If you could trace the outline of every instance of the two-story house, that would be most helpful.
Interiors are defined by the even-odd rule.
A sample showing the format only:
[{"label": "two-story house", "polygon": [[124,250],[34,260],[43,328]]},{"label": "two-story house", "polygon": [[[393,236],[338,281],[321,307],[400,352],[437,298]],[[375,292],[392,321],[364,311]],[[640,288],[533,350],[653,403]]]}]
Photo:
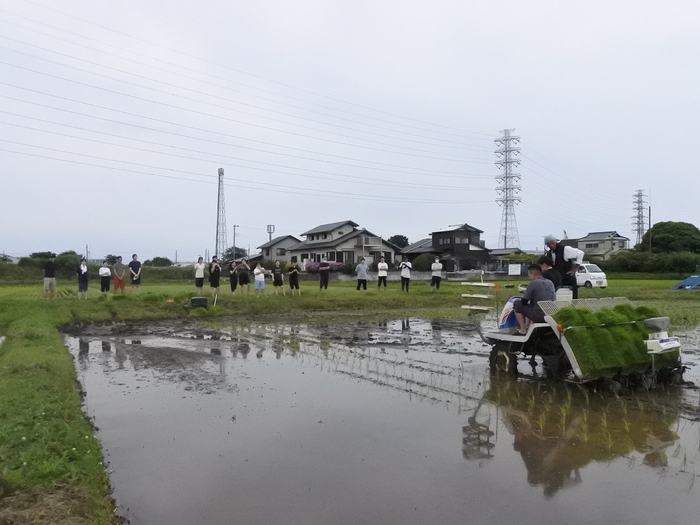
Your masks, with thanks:
[{"label": "two-story house", "polygon": [[562,244],[578,248],[583,251],[587,257],[599,257],[603,259],[608,259],[614,254],[620,251],[629,249],[629,243],[630,239],[621,235],[615,231],[604,231],[600,232],[592,232],[584,237],[576,239],[567,239],[560,241]]},{"label": "two-story house", "polygon": [[489,250],[485,248],[479,236],[484,231],[466,224],[432,232],[430,238],[423,239],[403,249],[402,253],[412,260],[422,253],[429,253],[439,257],[446,271],[455,271],[484,268],[489,260]]},{"label": "two-story house", "polygon": [[257,247],[259,249],[264,261],[274,261],[278,260],[282,262],[291,262],[291,255],[290,248],[300,243],[301,240],[291,235],[285,235],[283,236],[279,236],[262,245]]},{"label": "two-story house", "polygon": [[352,221],[347,220],[334,223],[320,225],[301,234],[304,240],[288,249],[290,260],[302,264],[309,262],[320,262],[322,257],[326,257],[329,262],[347,263],[356,264],[363,256],[368,262],[377,261],[383,256],[388,261],[392,261],[399,248],[385,240],[381,237],[365,229],[358,229],[359,225]]}]

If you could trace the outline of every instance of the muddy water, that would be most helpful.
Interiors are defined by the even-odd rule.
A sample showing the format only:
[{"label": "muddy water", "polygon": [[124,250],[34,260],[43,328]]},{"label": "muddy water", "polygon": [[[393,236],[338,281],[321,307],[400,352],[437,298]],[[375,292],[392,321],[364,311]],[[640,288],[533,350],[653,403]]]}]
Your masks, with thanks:
[{"label": "muddy water", "polygon": [[[700,510],[700,398],[696,389],[685,387],[619,397],[532,381],[491,380],[487,370],[488,350],[471,327],[457,322],[406,319],[382,323],[287,324],[238,322],[214,327],[194,324],[159,324],[94,328],[66,337],[86,394],[86,408],[100,430],[120,511],[134,523],[153,524],[456,524],[504,523],[523,524],[693,524]],[[698,379],[700,331],[684,335],[691,378]]]}]

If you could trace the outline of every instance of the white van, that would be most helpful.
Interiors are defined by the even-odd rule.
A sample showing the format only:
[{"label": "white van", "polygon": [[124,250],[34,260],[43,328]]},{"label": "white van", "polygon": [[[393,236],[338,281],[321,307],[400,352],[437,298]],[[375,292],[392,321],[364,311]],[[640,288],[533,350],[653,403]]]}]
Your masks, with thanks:
[{"label": "white van", "polygon": [[576,274],[578,287],[582,286],[588,288],[596,287],[605,288],[607,287],[607,278],[605,273],[595,264],[584,263],[579,266]]}]

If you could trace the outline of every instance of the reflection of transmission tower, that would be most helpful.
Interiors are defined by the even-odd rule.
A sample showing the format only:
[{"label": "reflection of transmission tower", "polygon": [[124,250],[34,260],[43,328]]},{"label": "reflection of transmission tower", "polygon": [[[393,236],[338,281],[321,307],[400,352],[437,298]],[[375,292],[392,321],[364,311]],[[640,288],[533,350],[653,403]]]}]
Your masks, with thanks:
[{"label": "reflection of transmission tower", "polygon": [[637,234],[636,240],[636,244],[641,244],[645,231],[645,223],[646,215],[645,217],[646,205],[646,197],[643,190],[637,190],[633,196],[633,206],[634,214],[632,218],[633,220],[632,227],[633,225],[632,231]]},{"label": "reflection of transmission tower", "polygon": [[498,160],[494,163],[499,169],[503,169],[503,173],[495,177],[499,182],[499,186],[496,190],[500,197],[495,200],[503,209],[498,245],[501,248],[514,248],[519,246],[519,239],[514,207],[522,200],[516,195],[520,192],[521,186],[514,183],[520,180],[520,174],[512,172],[513,168],[520,165],[520,149],[511,145],[519,143],[521,137],[511,135],[512,129],[505,129],[500,132],[504,135],[494,141],[499,148],[495,151]]},{"label": "reflection of transmission tower", "polygon": [[216,238],[216,253],[219,257],[223,257],[227,247],[226,223],[225,210],[224,187],[224,169],[219,167],[218,172],[219,179],[218,190],[217,219]]}]

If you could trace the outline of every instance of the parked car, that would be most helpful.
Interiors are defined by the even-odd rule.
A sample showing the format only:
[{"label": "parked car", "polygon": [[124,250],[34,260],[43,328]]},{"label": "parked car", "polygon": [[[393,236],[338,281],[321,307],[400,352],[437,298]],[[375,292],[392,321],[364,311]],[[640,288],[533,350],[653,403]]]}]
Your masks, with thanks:
[{"label": "parked car", "polygon": [[582,286],[588,288],[596,287],[605,288],[607,287],[607,278],[605,273],[595,264],[583,263],[585,264],[580,265],[576,274],[578,286]]}]

